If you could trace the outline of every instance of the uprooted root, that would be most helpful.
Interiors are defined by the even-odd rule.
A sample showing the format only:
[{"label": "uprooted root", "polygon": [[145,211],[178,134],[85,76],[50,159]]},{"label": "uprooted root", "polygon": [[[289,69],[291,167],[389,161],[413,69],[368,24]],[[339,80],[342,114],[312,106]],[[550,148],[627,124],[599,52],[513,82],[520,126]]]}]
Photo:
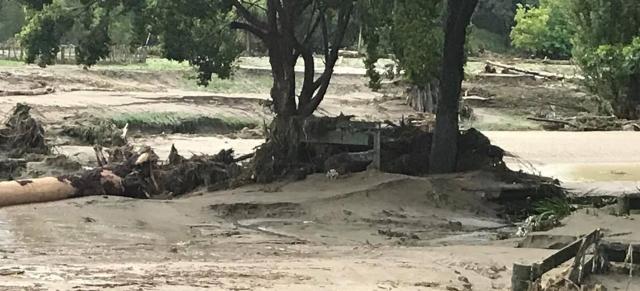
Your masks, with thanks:
[{"label": "uprooted root", "polygon": [[45,131],[41,123],[32,117],[30,113],[31,107],[26,104],[19,103],[14,107],[13,112],[4,123],[4,128],[0,128],[0,148],[4,151],[8,152],[10,157],[20,157],[27,153],[40,154],[48,154],[51,148],[46,144],[45,137]]}]

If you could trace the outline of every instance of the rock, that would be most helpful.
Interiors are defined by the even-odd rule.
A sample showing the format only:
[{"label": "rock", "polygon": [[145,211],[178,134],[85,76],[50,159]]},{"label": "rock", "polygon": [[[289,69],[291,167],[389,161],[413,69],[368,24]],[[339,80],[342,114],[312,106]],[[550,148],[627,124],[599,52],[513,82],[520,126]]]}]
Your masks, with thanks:
[{"label": "rock", "polygon": [[436,282],[418,282],[414,284],[414,286],[419,287],[424,287],[431,288],[438,287],[440,284]]},{"label": "rock", "polygon": [[463,227],[462,223],[457,221],[449,221],[448,224],[448,228],[452,231],[462,231]]}]

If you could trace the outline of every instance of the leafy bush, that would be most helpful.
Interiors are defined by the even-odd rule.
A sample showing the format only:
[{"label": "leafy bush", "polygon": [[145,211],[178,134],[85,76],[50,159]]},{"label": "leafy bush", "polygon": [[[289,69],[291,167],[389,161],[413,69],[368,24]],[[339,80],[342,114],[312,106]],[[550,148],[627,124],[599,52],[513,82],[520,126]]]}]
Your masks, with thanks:
[{"label": "leafy bush", "polygon": [[542,0],[538,7],[519,4],[517,9],[515,18],[516,24],[511,33],[512,44],[516,48],[532,54],[538,57],[546,57],[556,59],[565,59],[571,57],[572,45],[571,40],[575,32],[573,27],[569,20],[568,9],[569,0]]},{"label": "leafy bush", "polygon": [[586,83],[592,91],[611,102],[616,116],[620,118],[633,119],[640,119],[640,18],[640,6],[635,2],[630,2],[623,0],[602,1],[598,0],[570,0],[571,16],[577,30],[574,41],[575,45],[573,55],[583,72]]}]

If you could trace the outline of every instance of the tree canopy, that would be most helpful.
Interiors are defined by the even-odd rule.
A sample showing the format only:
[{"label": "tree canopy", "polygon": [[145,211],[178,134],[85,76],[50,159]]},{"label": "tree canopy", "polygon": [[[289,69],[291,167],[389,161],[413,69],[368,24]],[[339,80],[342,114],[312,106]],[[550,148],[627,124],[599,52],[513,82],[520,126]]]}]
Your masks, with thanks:
[{"label": "tree canopy", "polygon": [[23,25],[25,16],[22,8],[20,4],[15,0],[5,0],[0,2],[0,42],[6,41],[14,37],[15,34],[19,32]]},{"label": "tree canopy", "polygon": [[587,85],[595,92],[611,101],[616,115],[622,118],[635,119],[640,118],[640,2],[636,1],[614,0],[607,1],[591,0],[569,0],[571,4],[571,15],[577,32],[574,39],[574,56],[584,73]]},{"label": "tree canopy", "polygon": [[539,6],[518,4],[515,20],[516,24],[511,32],[512,45],[516,48],[534,55],[538,57],[547,57],[557,59],[566,59],[571,57],[572,45],[571,40],[575,32],[575,28],[570,21],[569,12],[569,0],[541,0]]},{"label": "tree canopy", "polygon": [[437,0],[417,1],[403,0],[393,1],[371,0],[360,6],[364,27],[363,34],[366,45],[366,57],[365,64],[367,68],[367,73],[371,80],[370,87],[378,89],[381,76],[375,70],[375,63],[382,57],[384,52],[391,53],[400,69],[405,70],[405,76],[415,85],[423,87],[439,77],[444,32],[442,22],[443,1]]}]

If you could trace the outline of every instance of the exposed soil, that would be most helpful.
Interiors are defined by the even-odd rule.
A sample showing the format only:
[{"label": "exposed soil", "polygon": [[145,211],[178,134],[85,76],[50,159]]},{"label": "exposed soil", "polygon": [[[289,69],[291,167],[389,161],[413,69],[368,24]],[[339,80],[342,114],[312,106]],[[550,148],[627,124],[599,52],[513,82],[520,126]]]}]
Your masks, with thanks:
[{"label": "exposed soil", "polygon": [[[214,192],[200,191],[172,201],[142,200],[101,196],[0,209],[0,289],[5,290],[211,290],[509,290],[512,263],[538,261],[554,251],[540,248],[514,248],[521,239],[513,237],[517,227],[499,216],[502,208],[489,200],[498,180],[486,172],[421,178],[371,172],[330,177],[314,175],[303,181],[248,186],[233,190]],[[84,120],[107,119],[124,114],[136,115],[149,112],[195,114],[214,118],[239,117],[267,123],[272,117],[268,100],[268,87],[260,84],[265,75],[262,61],[244,63],[245,70],[237,76],[237,81],[252,88],[210,88],[203,92],[185,85],[184,70],[156,72],[102,68],[86,71],[72,66],[1,68],[0,114],[4,116],[20,101],[35,107],[30,113],[42,121],[53,149],[70,157],[68,161],[50,160],[48,165],[16,160],[0,164],[0,170],[15,177],[16,167],[41,171],[54,167],[96,166],[92,145],[57,134],[66,126],[82,126]],[[469,95],[494,98],[492,102],[469,103],[477,116],[467,124],[486,130],[541,129],[541,124],[526,121],[526,117],[554,113],[560,116],[573,116],[594,106],[586,94],[573,83],[470,78],[464,85]],[[558,165],[593,164],[635,163],[634,133],[604,133],[488,132],[492,141],[512,154],[509,165],[562,177],[571,176]],[[318,115],[355,115],[357,120],[397,122],[410,117],[430,123],[432,116],[416,114],[405,105],[402,88],[392,87],[379,94],[369,91],[359,68],[344,67],[339,70]],[[162,161],[167,159],[172,143],[187,157],[190,153],[214,154],[225,148],[234,148],[238,156],[250,152],[263,141],[259,133],[248,129],[228,131],[213,127],[194,135],[133,129],[127,137],[132,144],[153,146]],[[636,213],[627,220],[609,215],[606,209],[592,213],[581,210],[563,221],[564,226],[542,234],[582,235],[600,226],[623,241],[637,241]],[[609,286],[627,287],[623,277],[593,277]],[[567,73],[573,66],[528,64],[555,73]],[[476,75],[482,63],[471,62],[466,71]],[[632,172],[628,183],[636,183]],[[630,286],[639,286],[634,278]]]}]

